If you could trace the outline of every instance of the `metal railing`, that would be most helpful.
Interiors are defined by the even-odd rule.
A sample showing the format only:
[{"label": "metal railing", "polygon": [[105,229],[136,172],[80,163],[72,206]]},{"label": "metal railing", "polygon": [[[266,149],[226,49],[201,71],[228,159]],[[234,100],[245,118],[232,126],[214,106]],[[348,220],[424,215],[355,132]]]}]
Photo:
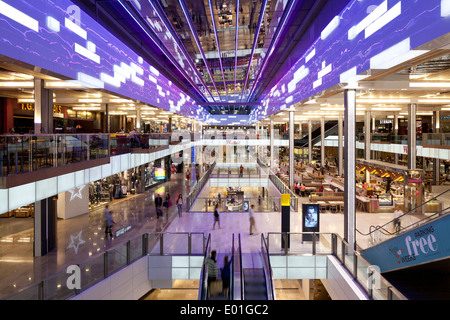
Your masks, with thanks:
[{"label": "metal railing", "polygon": [[224,212],[242,212],[247,211],[253,204],[255,212],[269,212],[278,211],[280,208],[280,204],[281,198],[270,197],[252,198],[246,198],[248,197],[240,198],[236,197],[234,202],[232,202],[231,198],[223,198],[213,197],[203,198],[204,197],[194,199],[194,203],[190,206],[189,210],[193,212],[213,212],[217,203],[219,211]]},{"label": "metal railing", "polygon": [[[361,256],[361,254],[349,246],[347,242],[338,235],[334,233],[313,233],[303,232],[299,233],[285,232],[269,232],[264,240],[267,245],[267,251],[269,255],[329,255],[333,255],[349,273],[362,290],[364,291],[369,299],[378,300],[407,300],[407,298],[382,276],[380,272]],[[304,240],[304,236],[308,236],[308,241]]]},{"label": "metal railing", "polygon": [[216,162],[214,162],[210,167],[198,181],[199,182],[195,185],[193,190],[191,191],[186,200],[186,206],[185,210],[190,212],[190,209],[196,200],[202,189],[208,180],[210,176],[212,171],[213,171],[216,164]]},{"label": "metal railing", "polygon": [[205,251],[206,242],[204,233],[198,232],[164,233],[152,232],[139,235],[106,251],[73,266],[80,269],[80,289],[71,289],[67,284],[70,275],[67,270],[59,272],[39,282],[1,299],[4,300],[59,300],[70,299],[136,261],[145,256],[152,255],[202,255]]},{"label": "metal railing", "polygon": [[208,267],[206,263],[205,264],[205,259],[207,258],[210,253],[211,249],[211,234],[209,234],[207,239],[205,248],[204,253],[204,262],[202,266],[200,277],[200,281],[199,290],[198,300],[207,300],[208,296],[208,285],[207,281],[208,277]]},{"label": "metal railing", "polygon": [[298,205],[299,202],[297,197],[293,191],[280,180],[278,176],[277,176],[271,171],[269,171],[269,178],[281,194],[289,194],[290,196],[290,205],[292,209],[296,212],[298,212],[299,204]]},{"label": "metal railing", "polygon": [[[380,226],[369,226],[369,233],[364,233],[356,229],[359,234],[363,236],[370,237],[369,243],[373,245],[380,243],[428,222],[432,220],[443,216],[450,213],[450,203],[449,199],[450,193],[450,188],[423,203],[419,206],[395,218]],[[400,223],[396,226],[396,218]]]},{"label": "metal railing", "polygon": [[268,246],[263,234],[261,234],[261,254],[264,266],[264,273],[266,282],[266,286],[267,296],[268,300],[275,300],[275,289],[272,270],[270,262],[270,258],[268,248]]}]

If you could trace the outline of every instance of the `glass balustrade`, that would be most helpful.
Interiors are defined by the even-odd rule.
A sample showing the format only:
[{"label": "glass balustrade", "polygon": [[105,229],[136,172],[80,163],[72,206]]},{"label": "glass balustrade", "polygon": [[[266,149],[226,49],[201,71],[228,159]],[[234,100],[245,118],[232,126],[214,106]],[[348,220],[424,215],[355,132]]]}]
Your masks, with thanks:
[{"label": "glass balustrade", "polygon": [[109,156],[109,134],[59,134],[57,135],[45,134],[39,135],[0,135],[0,176],[6,176],[16,174],[31,172],[51,167],[60,167],[69,164],[84,161],[104,158]]},{"label": "glass balustrade", "polygon": [[190,255],[203,256],[205,251],[206,237],[204,233],[198,232],[189,233],[185,232],[177,233],[145,233],[120,244],[100,254],[78,264],[72,266],[80,269],[80,289],[71,289],[67,284],[70,274],[65,270],[60,272],[40,282],[23,289],[2,299],[5,300],[63,300],[73,297],[92,286],[141,258],[148,255]]}]

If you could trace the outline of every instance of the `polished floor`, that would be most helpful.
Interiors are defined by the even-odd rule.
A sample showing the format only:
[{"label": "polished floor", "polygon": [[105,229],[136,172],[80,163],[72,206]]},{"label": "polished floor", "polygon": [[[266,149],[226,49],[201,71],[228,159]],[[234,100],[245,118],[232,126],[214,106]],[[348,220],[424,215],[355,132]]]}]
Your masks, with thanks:
[{"label": "polished floor", "polygon": [[[169,209],[168,217],[163,219],[156,219],[153,200],[154,193],[169,193],[174,198],[181,192],[185,199],[196,181],[186,183],[184,174],[174,174],[170,181],[148,190],[142,194],[123,199],[110,206],[116,223],[115,229],[130,228],[127,232],[113,239],[105,238],[104,230],[103,213],[101,208],[97,209],[78,217],[66,220],[58,220],[57,227],[57,248],[43,257],[33,257],[33,228],[0,238],[0,298],[1,298],[64,270],[68,265],[79,263],[99,254],[112,247],[133,237],[146,232],[200,232],[211,233],[212,247],[219,252],[230,252],[232,233],[241,233],[244,253],[249,253],[259,250],[261,243],[261,233],[281,231],[280,213],[276,212],[255,212],[256,228],[256,234],[249,235],[248,213],[222,213],[220,217],[220,228],[213,228],[213,217],[212,212],[185,213],[179,218],[175,205]],[[383,224],[393,219],[393,214],[379,214],[357,213],[357,229],[363,232],[368,232],[370,225]],[[321,217],[321,232],[333,232],[343,235],[343,215],[323,213]],[[291,232],[301,232],[300,214],[291,212]],[[368,240],[357,233],[357,241],[362,247]],[[307,201],[307,197],[300,200]]]}]

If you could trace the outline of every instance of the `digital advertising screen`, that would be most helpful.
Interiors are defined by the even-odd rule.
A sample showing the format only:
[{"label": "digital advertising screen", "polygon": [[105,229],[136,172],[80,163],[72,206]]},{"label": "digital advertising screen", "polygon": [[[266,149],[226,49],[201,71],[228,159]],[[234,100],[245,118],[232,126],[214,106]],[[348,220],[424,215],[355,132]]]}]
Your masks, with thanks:
[{"label": "digital advertising screen", "polygon": [[303,232],[319,232],[319,206],[318,204],[304,203],[302,207],[302,213],[303,211],[302,218],[303,223],[302,228]]},{"label": "digital advertising screen", "polygon": [[155,180],[164,180],[166,175],[165,172],[165,168],[155,168]]}]

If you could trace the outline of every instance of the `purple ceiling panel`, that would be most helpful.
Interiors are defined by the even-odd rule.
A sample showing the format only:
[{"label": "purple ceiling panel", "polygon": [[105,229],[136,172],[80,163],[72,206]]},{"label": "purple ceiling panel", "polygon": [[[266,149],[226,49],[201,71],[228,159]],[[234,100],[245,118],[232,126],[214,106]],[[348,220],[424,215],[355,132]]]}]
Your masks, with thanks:
[{"label": "purple ceiling panel", "polygon": [[161,108],[165,110],[200,120],[206,120],[210,115],[192,99],[154,68],[71,2],[67,0],[1,0],[0,5],[0,54],[41,68],[79,82],[86,87],[102,89]]}]

